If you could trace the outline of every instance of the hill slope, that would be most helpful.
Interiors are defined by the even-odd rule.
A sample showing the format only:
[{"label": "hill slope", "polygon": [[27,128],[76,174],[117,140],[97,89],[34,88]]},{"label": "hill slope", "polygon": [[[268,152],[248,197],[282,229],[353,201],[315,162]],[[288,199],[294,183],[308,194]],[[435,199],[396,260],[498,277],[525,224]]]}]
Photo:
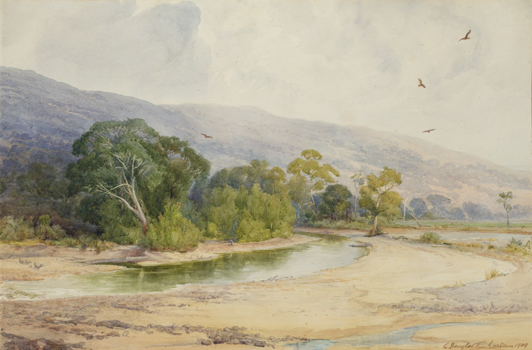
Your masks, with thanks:
[{"label": "hill slope", "polygon": [[[481,158],[453,151],[419,139],[381,132],[364,127],[348,127],[325,123],[278,117],[257,108],[208,105],[157,106],[145,101],[110,93],[83,91],[32,72],[0,67],[0,160],[3,164],[1,172],[5,175],[12,170],[22,170],[32,161],[52,162],[63,165],[74,159],[70,154],[72,142],[97,121],[142,118],[163,135],[174,135],[186,140],[212,162],[214,170],[224,167],[240,165],[255,158],[264,159],[283,168],[304,149],[313,148],[321,152],[325,161],[338,168],[342,174],[341,183],[350,184],[349,176],[358,171],[377,172],[384,166],[395,168],[403,174],[404,181],[399,190],[405,198],[424,197],[434,192],[451,198],[456,206],[466,201],[482,203],[497,211],[496,196],[502,191],[512,190],[516,198],[515,203],[532,205],[532,174],[504,168]],[[213,138],[205,139],[200,133],[212,134]]]}]

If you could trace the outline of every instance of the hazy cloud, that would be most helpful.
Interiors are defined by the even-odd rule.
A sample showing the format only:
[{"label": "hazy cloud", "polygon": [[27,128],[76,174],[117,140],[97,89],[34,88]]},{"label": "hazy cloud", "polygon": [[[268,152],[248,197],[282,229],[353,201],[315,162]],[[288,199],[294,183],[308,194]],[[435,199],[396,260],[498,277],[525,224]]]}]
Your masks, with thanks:
[{"label": "hazy cloud", "polygon": [[[3,0],[2,5],[2,65],[29,69],[80,88],[110,91],[146,99],[158,103],[179,103],[190,102],[256,106],[282,116],[360,125],[424,138],[449,148],[482,156],[500,164],[530,169],[530,149],[531,2],[524,0],[448,1],[343,0],[333,1],[276,0],[262,1],[215,0],[179,1],[25,1]],[[417,88],[417,78],[422,78],[428,89]],[[437,128],[433,134],[420,134],[426,128]],[[458,42],[471,29],[471,40]]]}]

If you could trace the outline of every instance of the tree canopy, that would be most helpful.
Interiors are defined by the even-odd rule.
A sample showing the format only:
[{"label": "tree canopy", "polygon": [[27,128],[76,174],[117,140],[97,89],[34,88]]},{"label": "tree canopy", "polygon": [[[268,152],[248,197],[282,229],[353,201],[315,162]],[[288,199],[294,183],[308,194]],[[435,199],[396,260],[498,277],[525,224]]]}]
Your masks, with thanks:
[{"label": "tree canopy", "polygon": [[308,149],[301,152],[301,158],[297,158],[288,165],[287,172],[293,176],[288,184],[290,189],[291,194],[293,201],[299,201],[300,205],[304,204],[304,197],[308,198],[307,191],[314,206],[315,213],[318,213],[317,205],[312,194],[323,190],[328,183],[335,183],[333,175],[337,177],[340,175],[338,170],[328,164],[321,164],[322,155],[317,151],[312,149]]},{"label": "tree canopy", "polygon": [[401,174],[392,169],[384,167],[379,176],[372,174],[367,175],[366,180],[367,180],[366,184],[360,189],[361,197],[359,201],[360,208],[367,210],[367,213],[374,218],[374,226],[369,235],[377,235],[377,225],[379,216],[383,216],[387,218],[392,218],[400,214],[399,204],[400,206],[402,199],[398,193],[390,190],[402,184]]},{"label": "tree canopy", "polygon": [[125,209],[137,217],[145,236],[149,223],[148,216],[155,217],[165,212],[165,208],[169,202],[177,202],[185,198],[193,182],[208,175],[211,164],[185,142],[176,137],[161,136],[141,119],[131,119],[124,121],[113,121],[97,122],[73,144],[73,155],[82,157],[67,170],[67,176],[71,181],[71,186],[76,190],[87,194],[82,203],[81,211],[89,219],[100,221],[94,223],[101,224],[103,214],[99,209],[104,202],[109,200],[119,202],[122,213]]}]

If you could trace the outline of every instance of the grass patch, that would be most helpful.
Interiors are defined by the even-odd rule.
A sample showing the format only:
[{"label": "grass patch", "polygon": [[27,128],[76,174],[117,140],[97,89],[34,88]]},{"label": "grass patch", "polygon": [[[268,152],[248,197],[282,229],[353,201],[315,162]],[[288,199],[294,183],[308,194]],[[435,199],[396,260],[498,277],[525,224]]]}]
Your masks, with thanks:
[{"label": "grass patch", "polygon": [[502,249],[502,251],[515,254],[524,257],[528,257],[532,256],[532,239],[527,242],[522,242],[521,240],[517,240],[513,237],[509,244],[505,245],[507,246]]},{"label": "grass patch", "polygon": [[457,282],[453,285],[445,285],[442,287],[440,288],[458,288],[463,287],[466,285],[461,281]]},{"label": "grass patch", "polygon": [[504,276],[505,274],[501,272],[494,268],[490,268],[485,271],[485,276],[486,280],[490,280],[494,278]]},{"label": "grass patch", "polygon": [[425,232],[421,237],[420,235],[419,241],[423,243],[436,244],[441,244],[442,242],[441,237],[438,233],[430,232]]},{"label": "grass patch", "polygon": [[[443,243],[450,245],[454,247],[468,248],[473,249],[483,249],[487,246],[485,244],[477,242],[464,242],[454,241],[452,242],[444,240]],[[494,249],[492,245],[489,245],[493,248],[490,249]]]}]

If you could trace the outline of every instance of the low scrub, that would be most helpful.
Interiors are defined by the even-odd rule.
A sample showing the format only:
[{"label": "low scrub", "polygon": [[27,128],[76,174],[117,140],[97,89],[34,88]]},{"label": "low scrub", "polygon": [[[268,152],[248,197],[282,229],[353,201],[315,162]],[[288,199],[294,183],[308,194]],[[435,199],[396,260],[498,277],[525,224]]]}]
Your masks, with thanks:
[{"label": "low scrub", "polygon": [[512,253],[523,256],[532,256],[532,239],[527,242],[522,242],[521,240],[517,240],[513,237],[509,244],[505,245],[507,246],[503,248],[503,251],[510,253]]},{"label": "low scrub", "polygon": [[161,215],[157,221],[152,223],[150,230],[149,230],[145,241],[149,248],[161,250],[168,249],[182,251],[190,250],[197,247],[198,243],[203,237],[202,232],[190,221],[184,217],[180,210],[180,205],[166,206],[164,215]]},{"label": "low scrub", "polygon": [[420,235],[419,241],[423,243],[436,244],[441,244],[442,242],[441,237],[438,233],[432,232],[425,232],[421,237]]},{"label": "low scrub", "polygon": [[497,270],[498,269],[492,268],[490,268],[485,271],[485,276],[486,280],[490,280],[497,277],[503,276],[506,275],[502,273]]},{"label": "low scrub", "polygon": [[100,252],[111,247],[112,243],[99,240],[95,234],[91,233],[87,233],[80,230],[76,233],[74,237],[68,236],[63,228],[58,225],[50,225],[51,219],[49,215],[41,215],[34,226],[32,220],[26,220],[22,218],[4,217],[0,219],[0,240],[4,243],[30,245],[42,243],[65,247],[88,248],[93,248]]}]

